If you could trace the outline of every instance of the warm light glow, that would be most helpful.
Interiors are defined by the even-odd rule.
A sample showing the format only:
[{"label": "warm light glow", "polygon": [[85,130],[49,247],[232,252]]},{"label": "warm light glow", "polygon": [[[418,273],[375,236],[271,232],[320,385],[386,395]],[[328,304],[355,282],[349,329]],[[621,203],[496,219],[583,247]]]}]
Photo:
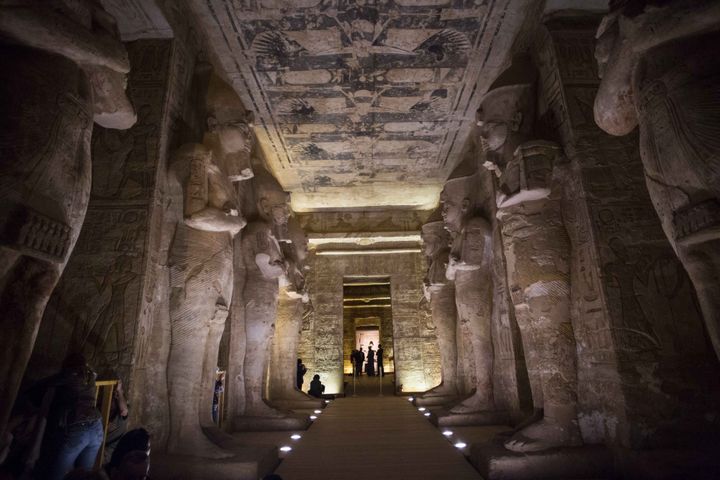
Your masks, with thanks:
[{"label": "warm light glow", "polygon": [[315,415],[316,414],[318,414],[322,413],[322,411],[318,409],[314,410]]},{"label": "warm light glow", "polygon": [[310,415],[310,420],[314,420],[318,418],[317,417],[316,415]]},{"label": "warm light glow", "polygon": [[349,234],[342,234],[343,236],[339,236],[336,234],[308,234],[308,242],[311,248],[321,245],[330,244],[347,244],[364,246],[368,246],[377,243],[417,242],[421,242],[422,240],[420,235],[416,233],[404,233],[384,234],[365,234],[361,233]]},{"label": "warm light glow", "polygon": [[317,252],[317,255],[325,256],[354,255],[385,255],[390,254],[413,253],[419,253],[423,250],[419,248],[406,248],[402,249],[398,248],[399,249],[380,249],[374,250],[370,249],[346,250],[330,250]]},{"label": "warm light glow", "polygon": [[298,440],[302,438],[302,436],[298,434],[294,434],[289,437],[293,440]]},{"label": "warm light glow", "polygon": [[466,448],[467,444],[463,442],[458,442],[453,445],[457,448],[460,449]]},{"label": "warm light glow", "polygon": [[452,436],[453,434],[453,432],[448,430],[446,430],[442,432],[443,435],[447,437]]},{"label": "warm light glow", "polygon": [[281,448],[280,446],[280,451],[285,452],[290,452],[292,449],[292,447],[288,446],[282,446]]},{"label": "warm light glow", "polygon": [[419,406],[418,411],[423,412],[427,409],[424,407],[420,407]]},{"label": "warm light glow", "polygon": [[425,411],[424,416],[428,417],[432,414],[430,412],[426,412]]}]

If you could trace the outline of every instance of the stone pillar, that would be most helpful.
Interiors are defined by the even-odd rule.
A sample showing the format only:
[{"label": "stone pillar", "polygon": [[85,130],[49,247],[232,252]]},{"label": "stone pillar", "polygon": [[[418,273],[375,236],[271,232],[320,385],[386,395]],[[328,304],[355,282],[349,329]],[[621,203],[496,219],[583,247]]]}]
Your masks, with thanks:
[{"label": "stone pillar", "polygon": [[637,1],[619,2],[603,20],[597,32],[596,56],[602,78],[594,104],[595,119],[602,129],[613,135],[627,135],[639,124],[640,148],[646,180],[652,201],[666,235],[694,284],[716,354],[720,357],[720,162],[718,134],[720,130],[717,101],[720,96],[720,62],[715,58],[714,47],[720,40],[720,6],[714,1],[685,2],[676,0],[665,2],[661,9]]},{"label": "stone pillar", "polygon": [[[539,106],[538,117],[549,138],[558,139],[570,161],[563,210],[564,222],[569,234],[572,250],[571,272],[573,328],[578,346],[578,387],[579,421],[584,441],[591,444],[603,442],[635,447],[657,446],[688,441],[679,434],[690,424],[696,433],[709,427],[703,413],[717,410],[717,362],[704,339],[702,318],[692,284],[662,230],[647,190],[636,139],[632,137],[611,137],[598,128],[593,117],[593,105],[600,83],[593,55],[598,18],[556,17],[547,21],[534,41],[533,53],[540,72]],[[682,396],[683,391],[707,391],[703,398]]]},{"label": "stone pillar", "polygon": [[252,182],[258,214],[257,218],[251,222],[243,233],[242,245],[246,275],[243,297],[245,312],[245,328],[246,344],[244,364],[245,404],[244,417],[280,417],[284,415],[266,404],[266,372],[269,362],[277,312],[279,290],[278,279],[287,273],[287,268],[283,254],[274,232],[279,229],[285,230],[289,215],[289,195],[283,191],[275,179],[267,171],[259,170]]},{"label": "stone pillar", "polygon": [[436,211],[422,227],[422,237],[428,265],[428,269],[424,282],[424,290],[425,298],[429,303],[431,311],[431,320],[434,326],[439,348],[441,367],[441,384],[422,395],[422,400],[438,397],[448,400],[457,396],[459,392],[458,385],[457,311],[455,301],[455,286],[445,275],[450,253],[450,237],[444,226],[440,212]]},{"label": "stone pillar", "polygon": [[493,353],[491,319],[492,315],[492,232],[490,224],[483,216],[478,207],[478,176],[474,162],[463,161],[454,171],[446,183],[441,195],[443,221],[452,238],[452,247],[447,272],[447,278],[455,282],[458,320],[458,327],[470,341],[474,366],[476,392],[469,398],[452,408],[450,412],[456,414],[491,412],[495,410],[493,390]]},{"label": "stone pillar", "polygon": [[0,216],[0,307],[4,313],[0,325],[4,331],[0,359],[0,435],[3,435],[17,392],[31,353],[45,307],[78,239],[90,197],[91,179],[91,137],[94,123],[110,128],[126,130],[136,122],[135,112],[125,94],[125,76],[130,68],[126,50],[119,40],[112,19],[101,9],[79,2],[74,2],[61,11],[41,4],[5,6],[0,8],[0,34],[5,40],[0,47],[0,103],[4,140],[0,164],[0,195],[4,201]]},{"label": "stone pillar", "polygon": [[284,408],[294,409],[301,408],[320,408],[323,402],[304,393],[309,389],[311,375],[307,372],[300,387],[297,386],[297,376],[298,360],[302,360],[298,353],[298,348],[303,318],[309,315],[312,310],[305,279],[306,267],[305,263],[308,253],[307,237],[295,218],[288,220],[288,241],[282,244],[287,264],[287,274],[280,289],[278,309],[273,339],[268,380],[268,397],[272,404]]}]

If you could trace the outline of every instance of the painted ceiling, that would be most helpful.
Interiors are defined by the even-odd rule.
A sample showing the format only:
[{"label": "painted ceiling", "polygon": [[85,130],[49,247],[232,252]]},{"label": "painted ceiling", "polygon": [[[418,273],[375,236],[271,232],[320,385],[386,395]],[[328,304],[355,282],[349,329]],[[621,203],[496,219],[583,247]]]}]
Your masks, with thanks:
[{"label": "painted ceiling", "polygon": [[523,14],[522,0],[388,0],[384,1],[340,0],[187,0],[192,11],[197,15],[216,64],[256,116],[255,132],[265,158],[283,186],[292,193],[293,208],[297,211],[352,209],[426,209],[436,206],[442,183],[458,161],[469,134],[480,97],[495,72],[503,65]]}]

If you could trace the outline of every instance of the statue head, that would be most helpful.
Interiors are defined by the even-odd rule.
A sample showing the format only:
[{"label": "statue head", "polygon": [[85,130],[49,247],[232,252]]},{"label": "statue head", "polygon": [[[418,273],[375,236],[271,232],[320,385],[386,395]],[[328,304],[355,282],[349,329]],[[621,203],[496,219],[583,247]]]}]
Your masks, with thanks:
[{"label": "statue head", "polygon": [[204,138],[204,143],[214,151],[231,180],[236,181],[246,180],[253,177],[251,165],[251,153],[253,145],[253,128],[254,114],[244,108],[237,94],[230,86],[213,73],[210,79],[206,100],[206,107],[208,115],[207,122],[208,130]]},{"label": "statue head", "polygon": [[479,186],[479,180],[474,160],[468,156],[462,163],[455,168],[446,182],[440,196],[442,217],[445,229],[452,234],[460,233],[469,218],[475,214]]},{"label": "statue head", "polygon": [[447,230],[445,230],[442,216],[441,209],[436,209],[431,215],[427,222],[423,224],[421,231],[421,235],[423,243],[424,252],[427,257],[432,257],[445,248],[449,246],[450,240]]},{"label": "statue head", "polygon": [[480,136],[488,157],[488,161],[494,164],[502,170],[513,154],[518,145],[530,139],[534,127],[535,105],[535,83],[537,72],[529,58],[524,55],[515,57],[510,67],[501,73],[484,96],[476,115]]},{"label": "statue head", "polygon": [[290,214],[289,202],[290,200],[290,194],[284,191],[278,182],[270,173],[263,169],[256,172],[253,181],[256,197],[256,204],[260,217],[267,221],[272,223],[274,227],[286,228]]},{"label": "statue head", "polygon": [[302,264],[306,259],[308,255],[308,238],[296,218],[290,218],[288,221],[288,236],[292,244],[294,255],[295,253],[295,258],[298,264]]},{"label": "statue head", "polygon": [[[118,50],[124,54],[123,61],[118,63],[127,63],[123,68],[94,65],[87,65],[83,67],[88,76],[93,94],[93,116],[96,123],[106,128],[125,130],[133,126],[138,120],[133,106],[126,92],[127,84],[127,75],[130,69],[129,61],[120,37],[115,18],[104,10],[100,2],[92,2],[72,2],[72,6],[65,2],[63,10],[86,28],[90,29],[106,42],[115,42]],[[89,16],[84,11],[84,7],[89,9]]]}]

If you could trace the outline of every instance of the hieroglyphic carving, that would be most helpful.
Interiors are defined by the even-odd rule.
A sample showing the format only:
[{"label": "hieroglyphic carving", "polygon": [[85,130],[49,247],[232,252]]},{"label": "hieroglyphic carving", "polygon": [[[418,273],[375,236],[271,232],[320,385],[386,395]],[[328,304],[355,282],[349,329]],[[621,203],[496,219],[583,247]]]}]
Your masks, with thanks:
[{"label": "hieroglyphic carving", "polygon": [[[594,77],[592,32],[597,24],[597,18],[568,20],[557,19],[549,22],[537,52],[544,80],[559,75],[563,83],[546,83],[542,88],[541,116],[546,122],[557,121],[554,127],[572,161],[564,212],[573,248],[572,283],[580,289],[573,293],[573,305],[582,320],[573,325],[579,345],[579,373],[580,421],[586,442],[614,438],[626,444],[641,445],[666,440],[657,427],[661,424],[672,431],[671,411],[687,401],[667,392],[680,388],[696,388],[697,377],[691,373],[690,356],[700,365],[707,365],[707,349],[701,340],[701,319],[688,278],[678,264],[654,214],[643,178],[636,137],[613,138],[601,132],[594,123],[592,106],[598,84]],[[699,421],[692,413],[696,407],[682,408],[687,421]],[[681,324],[681,342],[669,334]],[[551,65],[558,65],[558,73],[547,72]],[[547,101],[553,98],[564,100],[562,105]],[[647,407],[650,401],[654,405],[651,412]]]},{"label": "hieroglyphic carving", "polygon": [[0,383],[4,384],[0,398],[0,435],[4,435],[6,424],[33,347],[44,310],[78,238],[90,197],[91,171],[91,139],[94,123],[110,128],[128,129],[136,121],[135,112],[125,92],[126,75],[130,69],[127,52],[117,36],[113,19],[102,8],[87,2],[73,2],[59,8],[31,2],[0,6],[1,70],[0,108],[3,112],[0,148],[0,195],[3,199],[3,208],[0,212],[0,304],[4,313],[1,322],[4,338],[0,355]]}]

